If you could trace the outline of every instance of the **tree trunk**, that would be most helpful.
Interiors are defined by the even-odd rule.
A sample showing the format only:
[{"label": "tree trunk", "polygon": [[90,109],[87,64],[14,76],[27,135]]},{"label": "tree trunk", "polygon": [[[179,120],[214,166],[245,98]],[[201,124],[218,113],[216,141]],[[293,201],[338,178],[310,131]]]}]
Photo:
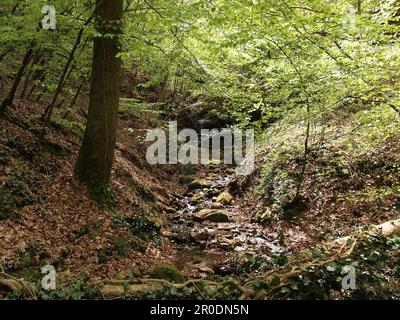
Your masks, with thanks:
[{"label": "tree trunk", "polygon": [[65,78],[72,62],[73,62],[75,53],[80,43],[83,32],[84,32],[84,28],[82,28],[79,32],[74,45],[68,57],[66,65],[65,65],[58,83],[57,88],[54,95],[52,100],[48,107],[45,110],[43,117],[47,125],[50,124],[55,105],[60,94],[64,86]]},{"label": "tree trunk", "polygon": [[84,86],[85,82],[83,81],[86,81],[82,79],[82,81],[77,90],[75,95],[72,100],[68,108],[71,109],[75,104]]},{"label": "tree trunk", "polygon": [[93,58],[91,81],[91,88],[87,124],[81,148],[75,168],[76,175],[83,181],[87,183],[92,190],[100,190],[110,182],[111,171],[114,158],[114,152],[116,140],[117,122],[119,101],[120,85],[121,61],[117,56],[120,51],[118,38],[121,33],[121,21],[123,13],[123,0],[97,0],[96,5],[95,14],[96,28],[102,34],[113,34],[113,37],[96,37],[94,41]]},{"label": "tree trunk", "polygon": [[8,49],[4,49],[6,50],[0,54],[0,63],[12,50],[10,48],[6,48]]},{"label": "tree trunk", "polygon": [[16,92],[21,81],[25,70],[29,62],[34,51],[32,47],[30,47],[26,53],[23,60],[21,65],[15,78],[12,86],[7,96],[2,102],[0,106],[0,115],[4,112],[7,107],[12,105],[16,94]]},{"label": "tree trunk", "polygon": [[362,0],[357,0],[357,14],[360,15],[362,14]]},{"label": "tree trunk", "polygon": [[40,65],[42,64],[44,60],[43,53],[41,53],[39,52],[32,60],[32,62],[27,71],[26,74],[23,86],[20,94],[20,98],[23,99],[26,97],[26,94],[30,83],[35,73],[35,66]]},{"label": "tree trunk", "polygon": [[39,83],[43,83],[46,78],[46,74],[45,71],[41,71],[41,74],[34,80],[38,80],[40,82],[38,83],[34,83],[31,88],[29,92],[26,97],[27,100],[31,100],[30,99],[36,89],[39,85]]}]

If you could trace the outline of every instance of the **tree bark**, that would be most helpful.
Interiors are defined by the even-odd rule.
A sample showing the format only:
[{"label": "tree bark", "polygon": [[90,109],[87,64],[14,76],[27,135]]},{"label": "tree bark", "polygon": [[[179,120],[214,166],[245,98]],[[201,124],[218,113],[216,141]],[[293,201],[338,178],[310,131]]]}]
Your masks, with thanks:
[{"label": "tree bark", "polygon": [[30,83],[32,79],[34,79],[35,70],[35,66],[38,66],[43,64],[44,60],[43,53],[39,53],[32,58],[32,62],[30,66],[29,65],[28,70],[26,73],[24,83],[20,94],[20,98],[23,99],[26,97],[26,94]]},{"label": "tree bark", "polygon": [[114,35],[111,37],[96,37],[94,41],[93,58],[91,81],[91,87],[87,125],[75,169],[76,174],[80,180],[88,184],[89,188],[93,190],[101,190],[101,188],[108,185],[110,181],[111,171],[114,158],[114,152],[116,140],[118,110],[119,104],[121,61],[116,55],[120,52],[119,43],[119,36],[122,32],[121,21],[123,13],[123,0],[97,0],[95,12],[96,29],[102,34]]},{"label": "tree bark", "polygon": [[73,98],[68,108],[69,109],[71,109],[75,104],[84,86],[85,82],[85,81],[83,78],[82,81],[77,90],[76,93]]},{"label": "tree bark", "polygon": [[0,54],[0,63],[12,50],[10,48],[6,48],[8,49],[4,49],[6,50]]},{"label": "tree bark", "polygon": [[70,66],[74,59],[74,55],[80,43],[84,28],[82,28],[79,32],[74,45],[68,57],[66,65],[65,65],[58,83],[57,88],[54,95],[52,100],[48,107],[46,108],[43,117],[44,121],[45,119],[46,124],[50,124],[52,115],[54,110],[54,107],[61,92],[64,86],[65,78],[69,69]]},{"label": "tree bark", "polygon": [[[27,100],[30,100],[31,97],[34,92],[39,85],[40,84],[36,83],[34,83],[31,88],[29,92],[26,97]],[[41,71],[41,73],[37,76],[37,80],[36,77],[34,79],[39,81],[39,83],[43,83],[46,78],[46,73],[45,71]]]},{"label": "tree bark", "polygon": [[360,15],[362,14],[362,0],[357,0],[357,14]]},{"label": "tree bark", "polygon": [[15,78],[12,86],[7,96],[2,102],[0,106],[0,115],[4,112],[7,107],[12,105],[19,85],[22,79],[25,70],[28,65],[32,55],[34,51],[32,47],[30,47],[26,53],[19,69]]}]

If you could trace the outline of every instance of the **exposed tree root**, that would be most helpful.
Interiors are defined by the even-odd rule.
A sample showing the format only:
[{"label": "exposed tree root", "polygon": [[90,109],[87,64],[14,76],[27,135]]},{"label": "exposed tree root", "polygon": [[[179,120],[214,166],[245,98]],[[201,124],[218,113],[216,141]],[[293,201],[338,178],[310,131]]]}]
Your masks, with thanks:
[{"label": "exposed tree root", "polygon": [[[301,275],[307,274],[309,269],[313,267],[321,268],[326,266],[335,261],[343,260],[350,257],[354,252],[358,244],[370,236],[377,236],[379,235],[387,237],[395,236],[400,234],[400,219],[389,221],[380,225],[372,226],[367,230],[356,231],[353,235],[337,239],[334,241],[321,246],[321,249],[324,253],[322,257],[318,259],[314,259],[311,253],[303,255],[295,256],[289,265],[294,267],[288,272],[287,267],[272,270],[258,278],[268,283],[272,283],[273,278],[278,276],[280,281],[278,285],[272,287],[265,296],[267,298],[272,298],[277,291],[279,289],[291,283]],[[245,287],[252,287],[252,281],[245,284]]]},{"label": "exposed tree root", "polygon": [[[301,255],[295,256],[291,264],[292,269],[288,271],[287,268],[272,270],[266,274],[262,275],[259,279],[270,283],[273,277],[278,275],[280,279],[279,285],[272,287],[266,295],[267,298],[272,297],[274,292],[280,288],[286,285],[312,267],[323,267],[336,260],[342,260],[352,255],[359,242],[367,237],[380,234],[386,237],[400,235],[400,219],[396,219],[370,228],[369,229],[356,232],[351,236],[338,239],[322,246],[325,253],[323,258],[317,260],[313,258],[311,254]],[[197,291],[196,283],[202,283],[205,285],[217,288],[229,285],[242,293],[240,299],[250,299],[259,297],[252,287],[253,280],[243,285],[233,280],[228,283],[220,283],[201,280],[190,280],[181,284],[175,284],[164,280],[154,279],[145,279],[141,280],[127,281],[106,281],[104,286],[101,289],[105,298],[112,298],[121,297],[127,294],[135,295],[150,292],[161,294],[171,287],[175,287],[177,291],[194,285]],[[203,294],[200,295],[204,298]]]},{"label": "exposed tree root", "polygon": [[[340,238],[334,241],[321,246],[325,254],[319,259],[314,259],[312,254],[301,254],[294,256],[289,265],[290,269],[287,266],[280,269],[275,269],[252,280],[243,285],[239,284],[236,280],[232,279],[222,282],[218,282],[199,279],[193,280],[189,280],[183,283],[174,283],[161,279],[142,279],[120,280],[105,280],[95,284],[102,299],[120,299],[128,296],[133,297],[162,296],[172,288],[178,291],[194,288],[201,299],[210,299],[215,297],[209,297],[200,290],[200,286],[205,286],[212,289],[215,293],[219,290],[235,290],[240,294],[239,299],[272,298],[277,290],[289,284],[299,276],[306,273],[312,267],[322,268],[332,262],[345,259],[351,256],[359,243],[369,237],[378,235],[387,237],[400,235],[400,218],[372,227],[367,230],[356,231],[352,236]],[[1,270],[0,275],[0,288],[7,291],[22,294],[32,299],[36,299],[36,291],[34,285],[23,280],[15,278]],[[256,279],[271,283],[273,278],[278,276],[280,280],[278,284],[270,288],[269,291],[260,296],[253,288],[253,283]]]},{"label": "exposed tree root", "polygon": [[34,284],[28,282],[21,279],[17,279],[14,277],[4,272],[3,267],[2,269],[0,265],[1,270],[0,275],[0,292],[4,292],[8,293],[10,292],[23,295],[24,296],[32,299],[36,299],[36,292]]}]

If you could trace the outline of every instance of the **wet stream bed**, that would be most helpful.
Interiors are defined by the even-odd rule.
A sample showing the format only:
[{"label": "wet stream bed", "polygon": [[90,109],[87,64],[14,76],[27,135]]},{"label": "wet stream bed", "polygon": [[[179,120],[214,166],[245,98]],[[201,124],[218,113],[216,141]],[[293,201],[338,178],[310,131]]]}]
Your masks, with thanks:
[{"label": "wet stream bed", "polygon": [[242,212],[232,196],[228,192],[228,184],[235,175],[235,170],[224,166],[218,166],[218,169],[209,169],[204,176],[188,185],[188,191],[182,196],[177,196],[172,203],[173,210],[167,216],[168,223],[164,231],[164,236],[168,237],[175,246],[175,254],[170,260],[188,276],[195,278],[203,277],[210,274],[222,274],[226,273],[232,260],[245,253],[258,256],[267,259],[273,255],[285,252],[279,245],[279,240],[270,236],[264,232],[262,225],[252,221],[250,217]]}]

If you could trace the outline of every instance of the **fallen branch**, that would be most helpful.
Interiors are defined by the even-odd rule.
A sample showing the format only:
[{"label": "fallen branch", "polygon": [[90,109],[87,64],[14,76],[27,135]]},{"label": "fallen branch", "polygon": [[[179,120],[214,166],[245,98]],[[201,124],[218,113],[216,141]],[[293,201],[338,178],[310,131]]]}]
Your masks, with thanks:
[{"label": "fallen branch", "polygon": [[18,279],[8,274],[4,271],[2,267],[1,266],[0,279],[0,291],[13,292],[13,293],[22,294],[25,296],[29,297],[36,300],[37,299],[35,286],[31,283],[23,280],[22,279]]},{"label": "fallen branch", "polygon": [[[379,225],[372,226],[367,230],[356,231],[353,235],[340,238],[321,246],[321,251],[325,253],[322,258],[317,260],[313,257],[311,253],[299,257],[295,257],[290,265],[295,266],[289,271],[287,271],[287,267],[276,269],[262,275],[259,279],[271,284],[273,277],[278,276],[280,281],[278,285],[272,287],[266,295],[266,297],[272,297],[277,290],[291,283],[301,275],[307,273],[310,268],[315,267],[321,268],[326,266],[335,261],[346,259],[352,255],[360,242],[370,236],[381,235],[386,237],[390,237],[400,235],[400,219],[392,220]],[[251,287],[253,281],[249,281],[245,286],[247,288]]]},{"label": "fallen branch", "polygon": [[[271,298],[277,290],[289,284],[299,276],[311,268],[316,267],[320,268],[326,266],[332,262],[350,257],[354,252],[358,244],[370,236],[380,235],[388,237],[400,235],[400,219],[396,219],[379,225],[372,226],[367,230],[356,231],[353,235],[337,239],[322,246],[325,256],[321,259],[316,259],[310,254],[299,254],[294,256],[289,271],[287,266],[280,269],[274,269],[242,285],[234,279],[222,282],[211,281],[200,279],[192,279],[182,283],[174,283],[161,279],[152,279],[148,278],[140,279],[118,280],[104,280],[95,284],[96,288],[99,292],[99,296],[103,299],[122,299],[127,296],[137,297],[156,296],[164,296],[168,294],[170,289],[174,287],[177,290],[183,290],[193,288],[202,299],[208,298],[200,290],[199,285],[207,286],[209,288],[213,288],[216,292],[221,289],[226,292],[233,289],[241,294],[240,299],[247,299],[260,298],[253,288],[253,283],[256,279],[271,283],[273,277],[279,276],[280,280],[279,284],[270,288],[261,298]],[[4,272],[4,270],[0,269],[0,289],[5,288],[7,292],[19,293],[32,299],[37,299],[35,286],[31,283],[16,278]]]}]

